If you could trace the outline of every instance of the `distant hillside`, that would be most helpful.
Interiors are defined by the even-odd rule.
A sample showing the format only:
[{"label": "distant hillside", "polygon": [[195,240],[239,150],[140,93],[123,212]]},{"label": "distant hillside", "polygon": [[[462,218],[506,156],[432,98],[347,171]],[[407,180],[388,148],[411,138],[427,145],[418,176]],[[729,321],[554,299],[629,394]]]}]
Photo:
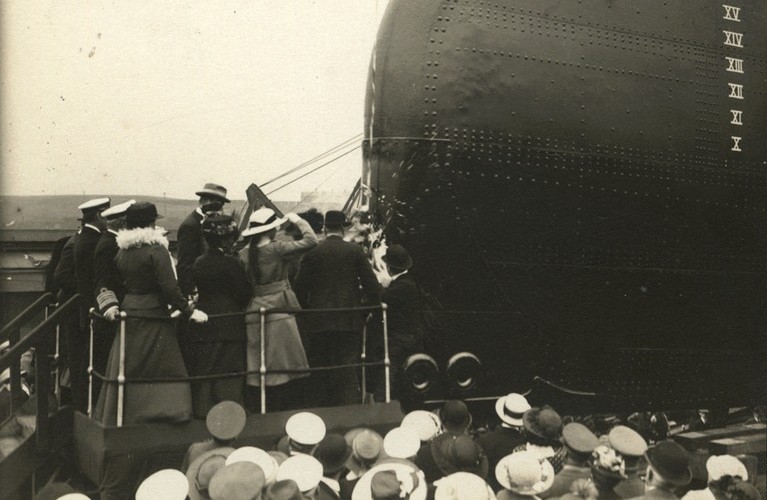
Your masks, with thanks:
[{"label": "distant hillside", "polygon": [[[73,229],[77,227],[80,213],[76,206],[96,196],[81,195],[54,195],[50,196],[0,196],[0,229]],[[132,199],[155,203],[159,213],[165,217],[158,223],[170,230],[177,228],[185,217],[197,207],[197,200],[155,197],[149,196],[105,195],[111,197],[113,205]],[[346,198],[343,193],[317,193],[312,196],[304,196],[305,201],[277,201],[273,202],[283,211],[303,211],[313,207],[324,213],[330,209],[341,209]],[[226,208],[227,213],[235,212],[239,214],[246,205],[246,200],[233,200]],[[326,194],[328,197],[318,197],[317,194]]]}]

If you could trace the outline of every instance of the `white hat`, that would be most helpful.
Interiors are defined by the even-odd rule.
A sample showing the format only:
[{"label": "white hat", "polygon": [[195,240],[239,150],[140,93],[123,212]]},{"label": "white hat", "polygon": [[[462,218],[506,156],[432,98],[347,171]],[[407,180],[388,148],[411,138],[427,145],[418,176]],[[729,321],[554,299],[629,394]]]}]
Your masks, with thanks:
[{"label": "white hat", "polygon": [[408,492],[400,492],[400,498],[408,498],[408,500],[425,500],[428,492],[428,486],[423,473],[413,464],[403,460],[385,459],[383,462],[373,467],[362,475],[355,485],[351,497],[352,500],[372,500],[373,496],[372,487],[373,477],[380,472],[395,472],[397,479],[402,478],[399,488],[405,487],[406,490],[413,490]]},{"label": "white hat", "polygon": [[485,480],[474,474],[466,472],[456,472],[433,482],[436,487],[435,496],[435,500],[496,500],[496,496]]},{"label": "white hat", "polygon": [[266,207],[262,207],[252,213],[249,219],[249,227],[242,232],[242,236],[249,236],[266,232],[270,230],[278,227],[288,220],[285,218],[278,218],[274,210]]},{"label": "white hat", "polygon": [[78,206],[77,208],[82,211],[91,210],[102,208],[107,208],[110,203],[110,198],[106,197],[98,198],[87,201]]},{"label": "white hat", "polygon": [[69,493],[57,498],[56,500],[90,500],[90,497],[87,496],[81,493]]},{"label": "white hat", "polygon": [[276,477],[277,481],[287,480],[289,479],[295,481],[298,486],[299,490],[303,493],[307,492],[318,486],[323,475],[323,469],[322,465],[317,459],[312,456],[303,454],[297,454],[284,461],[279,467]]},{"label": "white hat", "polygon": [[388,432],[384,438],[383,445],[384,452],[390,457],[402,459],[407,459],[415,456],[420,448],[421,443],[418,435],[415,430],[409,427],[397,427]]},{"label": "white hat", "polygon": [[549,489],[553,483],[555,474],[551,464],[546,458],[538,458],[534,453],[527,451],[519,451],[506,456],[500,460],[495,469],[495,476],[497,480],[504,488],[521,495],[537,495]]},{"label": "white hat", "polygon": [[523,395],[516,393],[511,393],[498,399],[495,406],[496,412],[503,423],[510,426],[519,427],[523,427],[523,422],[522,418],[525,412],[531,409],[531,407],[527,400]]},{"label": "white hat", "polygon": [[244,461],[253,463],[257,465],[263,470],[267,484],[275,483],[278,465],[275,459],[265,451],[257,447],[245,446],[237,449],[227,457],[225,465],[229,465],[233,463]]},{"label": "white hat", "polygon": [[139,487],[136,493],[135,500],[185,500],[189,491],[189,483],[186,476],[178,470],[168,469],[164,469],[151,475],[144,480]]},{"label": "white hat", "polygon": [[440,432],[442,425],[439,417],[435,414],[431,412],[423,410],[415,410],[405,415],[399,427],[407,427],[415,430],[420,440],[424,442],[429,441],[435,437]]},{"label": "white hat", "polygon": [[743,463],[739,461],[736,457],[729,455],[723,455],[719,456],[711,456],[706,463],[706,468],[708,475],[708,481],[717,481],[726,475],[733,476],[740,476],[743,481],[748,480],[748,473],[746,468]]},{"label": "white hat", "polygon": [[102,216],[109,220],[117,218],[124,215],[130,206],[136,203],[134,199],[118,204],[106,209],[102,212]]},{"label": "white hat", "polygon": [[310,412],[300,412],[291,416],[286,423],[285,430],[289,438],[299,444],[306,445],[316,445],[325,437],[326,431],[326,427],[324,421],[318,416]]}]

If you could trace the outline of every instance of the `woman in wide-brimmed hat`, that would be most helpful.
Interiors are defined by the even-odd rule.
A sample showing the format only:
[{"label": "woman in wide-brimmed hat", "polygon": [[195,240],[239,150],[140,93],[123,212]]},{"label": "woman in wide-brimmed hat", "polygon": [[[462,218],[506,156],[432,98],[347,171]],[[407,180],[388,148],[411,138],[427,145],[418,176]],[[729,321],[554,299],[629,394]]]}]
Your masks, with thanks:
[{"label": "woman in wide-brimmed hat", "polygon": [[[143,202],[130,206],[126,212],[126,229],[119,232],[116,241],[119,248],[115,263],[126,289],[120,308],[127,313],[125,347],[125,377],[129,380],[133,378],[151,378],[160,379],[158,383],[126,385],[125,391],[123,423],[130,424],[152,421],[184,422],[192,417],[190,384],[186,382],[161,383],[161,379],[183,377],[188,375],[176,338],[176,327],[169,312],[169,306],[194,322],[207,322],[207,314],[187,303],[179,288],[164,229],[154,225],[159,216],[154,204]],[[95,415],[106,426],[116,425],[118,385],[103,384]],[[116,379],[119,371],[120,342],[114,341],[105,373],[109,379]]]},{"label": "woman in wide-brimmed hat", "polygon": [[522,420],[526,443],[517,447],[514,451],[520,451],[524,450],[532,452],[538,457],[547,459],[554,469],[555,473],[559,473],[563,468],[566,451],[561,441],[563,424],[561,417],[555,410],[547,406],[532,408],[524,413]]},{"label": "woman in wide-brimmed hat", "polygon": [[[236,222],[230,215],[206,215],[202,222],[202,233],[207,245],[205,252],[192,265],[192,278],[198,292],[197,306],[209,314],[221,314],[243,312],[251,296],[251,289],[245,272],[237,259],[231,256],[231,249],[239,234]],[[187,367],[191,376],[220,374],[246,371],[245,349],[246,345],[246,331],[242,316],[226,316],[212,319],[204,324],[189,326],[183,337],[183,350]],[[192,382],[193,412],[196,418],[204,418],[212,407],[222,401],[242,401],[244,377],[230,377],[223,379]]]},{"label": "woman in wide-brimmed hat", "polygon": [[[240,260],[247,271],[252,291],[252,297],[247,309],[250,314],[246,315],[247,345],[247,367],[249,371],[259,370],[261,364],[260,345],[262,333],[259,314],[252,314],[262,308],[301,308],[287,278],[291,262],[317,246],[317,238],[310,225],[296,214],[289,213],[285,218],[279,218],[271,208],[260,208],[251,215],[248,228],[241,234],[249,239],[248,246],[240,251]],[[294,315],[289,313],[279,313],[266,315],[265,361],[267,373],[271,370],[298,369],[309,367]],[[267,394],[268,407],[272,410],[295,408],[300,404],[300,387],[288,383],[295,379],[305,377],[308,373],[267,374],[265,384],[270,387],[280,386],[280,391],[270,390]],[[277,228],[289,220],[301,230],[302,238],[294,241],[275,241]],[[252,388],[249,392],[251,401],[258,401],[257,390],[261,383],[259,374],[248,376],[247,385]]]},{"label": "woman in wide-brimmed hat", "polygon": [[519,499],[530,500],[539,499],[538,495],[548,490],[553,483],[555,475],[553,468],[548,460],[538,457],[535,453],[527,451],[518,451],[501,459],[497,465],[495,471],[496,480],[504,489],[497,494],[498,500],[508,500]]}]

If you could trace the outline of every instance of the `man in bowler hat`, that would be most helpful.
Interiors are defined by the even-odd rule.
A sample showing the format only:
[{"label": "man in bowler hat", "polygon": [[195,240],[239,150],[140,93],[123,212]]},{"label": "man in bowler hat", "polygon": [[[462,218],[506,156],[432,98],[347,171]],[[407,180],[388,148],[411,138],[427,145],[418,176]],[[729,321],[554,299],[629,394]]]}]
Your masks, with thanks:
[{"label": "man in bowler hat", "polygon": [[[366,255],[360,246],[344,241],[344,230],[349,224],[343,212],[331,210],[325,214],[324,227],[326,239],[304,257],[296,281],[296,295],[302,307],[311,309],[359,307],[365,303],[373,305],[380,302],[381,289]],[[367,314],[355,312],[313,313],[302,315],[300,325],[308,344],[306,350],[310,366],[321,366],[350,364],[358,361],[361,336]],[[310,378],[311,396],[316,398],[315,405],[345,405],[359,402],[359,393],[355,368],[313,373]]]},{"label": "man in bowler hat", "polygon": [[[421,317],[421,296],[414,278],[410,272],[413,262],[405,248],[398,244],[387,248],[383,260],[392,279],[387,288],[382,291],[382,302],[387,304],[387,321],[389,348],[389,355],[391,363],[390,374],[391,387],[396,398],[400,392],[399,388],[403,364],[408,356],[423,350],[423,335]],[[376,312],[373,316],[368,337],[371,347],[370,351],[371,359],[382,360],[384,352],[383,346],[382,313]],[[373,378],[375,385],[375,400],[385,401],[385,386],[381,374]],[[373,372],[380,373],[381,369]]]},{"label": "man in bowler hat", "polygon": [[178,258],[177,269],[179,286],[184,296],[188,298],[194,294],[194,286],[192,274],[192,268],[195,261],[204,251],[204,243],[201,226],[206,211],[221,211],[224,204],[230,201],[227,197],[227,190],[222,186],[208,182],[204,188],[196,193],[199,198],[199,206],[186,217],[178,229],[177,238],[177,252]]}]

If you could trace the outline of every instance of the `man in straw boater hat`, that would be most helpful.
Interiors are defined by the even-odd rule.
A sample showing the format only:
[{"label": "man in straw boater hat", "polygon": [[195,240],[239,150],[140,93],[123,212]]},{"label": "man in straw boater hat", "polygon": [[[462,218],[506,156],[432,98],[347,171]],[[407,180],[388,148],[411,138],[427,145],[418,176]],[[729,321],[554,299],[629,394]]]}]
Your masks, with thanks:
[{"label": "man in straw boater hat", "polygon": [[[524,443],[525,439],[522,434],[523,416],[531,407],[527,400],[523,395],[516,393],[511,393],[498,399],[495,406],[496,413],[500,420],[500,424],[493,430],[479,436],[476,440],[485,452],[488,458],[490,470],[494,470],[495,467],[502,458],[512,453],[516,447]],[[501,488],[493,476],[487,479],[492,487],[496,491]]]},{"label": "man in straw boater hat", "polygon": [[726,500],[731,498],[735,498],[735,490],[741,482],[748,481],[749,477],[748,472],[744,464],[737,458],[731,455],[721,455],[717,456],[710,456],[706,462],[707,480],[707,488],[700,490],[691,490],[684,495],[683,500]]},{"label": "man in straw boater hat", "polygon": [[290,480],[295,481],[304,498],[311,499],[316,499],[323,474],[323,469],[322,465],[317,459],[312,456],[303,454],[297,454],[289,458],[281,464],[277,473],[277,481]]},{"label": "man in straw boater hat", "polygon": [[467,472],[455,472],[435,482],[434,500],[495,500],[496,496],[490,487],[484,479],[474,474]]},{"label": "man in straw boater hat", "polygon": [[94,251],[105,226],[101,213],[110,206],[110,199],[105,197],[90,200],[78,206],[82,214],[82,227],[72,239],[70,248],[65,247],[57,269],[57,274],[61,271],[69,276],[69,282],[74,284],[74,291],[81,295],[77,327],[68,332],[67,344],[72,400],[73,407],[82,412],[87,412],[87,402],[88,382],[87,373],[89,346],[89,309],[97,305],[94,290]]},{"label": "man in straw boater hat", "polygon": [[539,499],[538,495],[548,490],[554,481],[555,473],[548,460],[537,457],[535,453],[527,451],[518,451],[503,458],[497,465],[495,469],[495,476],[497,481],[503,488],[497,495],[498,500],[526,500]]},{"label": "man in straw boater hat", "polygon": [[[302,308],[318,309],[359,307],[365,303],[372,305],[380,302],[381,289],[364,250],[359,246],[343,240],[344,228],[349,225],[344,212],[331,210],[326,212],[324,222],[326,238],[304,257],[296,281],[296,294]],[[367,314],[359,311],[350,312],[316,313],[301,315],[301,329],[308,343],[306,351],[310,366],[316,367],[344,365],[358,362],[360,353],[361,337]],[[313,373],[310,378],[311,396],[315,399],[312,406],[344,405],[358,403],[360,399],[356,368],[351,367],[347,369]]]},{"label": "man in straw boater hat", "polygon": [[569,423],[562,429],[562,438],[566,451],[565,462],[562,470],[556,474],[553,484],[549,490],[538,495],[543,499],[559,497],[569,492],[571,483],[579,479],[589,479],[591,475],[591,470],[588,465],[588,461],[593,451],[599,443],[598,438],[585,426],[579,423]]},{"label": "man in straw boater hat", "polygon": [[645,494],[636,498],[644,500],[659,499],[673,499],[678,498],[674,491],[677,488],[688,484],[692,478],[688,453],[678,444],[670,440],[664,440],[647,449],[644,454],[647,464],[645,479]]},{"label": "man in straw boater hat", "polygon": [[262,492],[265,485],[265,477],[261,467],[251,462],[243,461],[226,465],[218,470],[211,479],[208,488],[208,495],[211,500],[260,500],[262,497]]},{"label": "man in straw boater hat", "polygon": [[347,432],[344,437],[347,443],[351,447],[352,452],[345,466],[349,472],[339,480],[342,498],[349,498],[354,487],[361,476],[366,472],[372,468],[382,455],[383,449],[383,437],[375,431],[365,428],[356,428]]},{"label": "man in straw boater hat", "polygon": [[[125,289],[114,261],[119,249],[116,240],[118,232],[125,228],[127,208],[134,204],[135,199],[112,206],[101,213],[106,222],[107,230],[102,232],[94,251],[94,282],[95,294],[98,305],[98,311],[105,316],[106,320],[98,318],[94,320],[93,355],[94,370],[101,374],[105,373],[109,352],[116,333],[117,325],[112,323],[118,319],[120,302],[124,298]],[[93,377],[93,394],[98,395],[100,391],[101,381],[98,377]]]},{"label": "man in straw boater hat", "polygon": [[388,458],[382,460],[362,476],[355,486],[351,496],[351,500],[426,500],[428,492],[428,485],[421,471],[410,461],[394,458]]},{"label": "man in straw boater hat", "polygon": [[194,294],[194,285],[192,275],[192,267],[195,261],[204,252],[204,243],[201,224],[206,211],[221,211],[224,204],[230,201],[227,197],[227,190],[222,186],[208,182],[196,195],[199,196],[199,206],[186,217],[178,229],[177,238],[177,246],[178,262],[177,269],[179,286],[184,296],[188,298]]},{"label": "man in straw boater hat", "polygon": [[626,426],[618,425],[611,429],[608,435],[608,440],[611,447],[623,458],[625,465],[625,472],[626,478],[620,481],[614,488],[615,493],[622,498],[629,498],[640,496],[644,493],[644,483],[638,474],[638,464],[640,459],[646,451],[648,447],[647,443],[643,437],[636,431]]}]

